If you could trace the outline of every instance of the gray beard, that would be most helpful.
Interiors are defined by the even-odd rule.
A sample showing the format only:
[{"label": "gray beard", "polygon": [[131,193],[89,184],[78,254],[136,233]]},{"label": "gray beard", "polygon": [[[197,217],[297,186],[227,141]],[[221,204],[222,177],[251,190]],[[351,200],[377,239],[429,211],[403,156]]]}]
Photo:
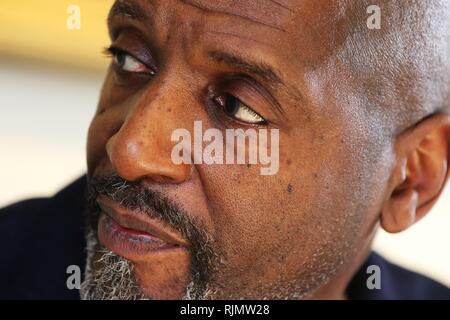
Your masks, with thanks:
[{"label": "gray beard", "polygon": [[[85,272],[85,277],[80,287],[80,296],[82,300],[148,300],[153,299],[144,294],[134,274],[134,265],[129,261],[107,249],[99,244],[97,234],[90,227],[86,237],[87,249],[87,258]],[[316,262],[309,265],[305,265],[302,269],[308,274],[308,281],[297,283],[291,283],[287,286],[285,280],[276,285],[272,284],[262,285],[258,296],[251,297],[258,299],[301,299],[306,298],[317,288],[328,280],[330,276],[338,270],[334,269],[340,264],[334,264],[334,268],[329,267],[324,269],[316,268],[322,264]],[[197,278],[194,273],[192,280],[187,287],[183,300],[203,300],[214,299],[221,292],[220,287],[214,286],[210,282],[202,286],[196,280]],[[232,299],[248,299],[248,297],[231,296]]]},{"label": "gray beard", "polygon": [[[82,300],[150,300],[152,297],[145,296],[136,279],[133,271],[134,267],[132,263],[104,247],[99,244],[95,233],[91,231],[87,236],[87,262],[86,266],[85,277],[80,287],[80,296]],[[261,296],[257,299],[298,299],[307,298],[309,290],[304,289],[309,287],[304,284],[291,292],[292,288],[285,288],[275,287],[262,289]],[[186,290],[183,300],[201,300],[214,299],[216,293],[209,285],[206,289],[199,289],[200,287],[195,281],[191,281]],[[263,295],[265,290],[272,293],[268,296]],[[323,273],[319,272],[318,277],[324,277]],[[243,296],[239,299],[246,299]],[[94,257],[99,257],[96,261]],[[92,268],[95,263],[96,267]],[[319,282],[323,282],[322,278]]]},{"label": "gray beard", "polygon": [[[133,265],[127,260],[117,255],[111,251],[99,245],[97,238],[92,231],[87,234],[87,261],[85,278],[80,287],[80,295],[82,300],[136,300],[145,298],[133,274]],[[99,268],[92,268],[93,263],[100,266]],[[93,261],[95,256],[100,257],[95,261]]]},{"label": "gray beard", "polygon": [[[87,260],[85,277],[80,287],[80,296],[82,300],[149,300],[150,298],[145,296],[140,287],[134,275],[133,269],[134,267],[132,263],[102,246],[98,242],[96,235],[92,231],[87,234]],[[193,280],[187,287],[185,296],[182,299],[189,300],[206,299],[209,292],[204,292],[200,295]],[[97,268],[92,268],[94,262],[97,266],[101,266]],[[101,257],[94,261],[95,256]]]}]

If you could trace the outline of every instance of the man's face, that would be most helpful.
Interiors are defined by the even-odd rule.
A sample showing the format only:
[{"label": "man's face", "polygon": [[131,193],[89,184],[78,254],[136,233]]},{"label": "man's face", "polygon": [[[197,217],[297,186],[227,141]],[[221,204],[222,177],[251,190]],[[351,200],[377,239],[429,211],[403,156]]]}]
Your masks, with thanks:
[{"label": "man's face", "polygon": [[[89,133],[88,158],[89,177],[99,204],[99,215],[92,213],[101,246],[121,256],[133,266],[132,273],[143,296],[151,298],[184,298],[190,286],[202,298],[292,298],[312,296],[317,289],[334,281],[370,241],[384,195],[391,157],[389,144],[382,142],[379,128],[357,93],[357,82],[341,53],[350,29],[349,17],[353,8],[347,1],[309,0],[219,1],[195,0],[173,1],[129,1],[118,1],[112,11],[109,23],[114,60],[109,70]],[[261,175],[261,164],[175,164],[170,155],[175,144],[170,138],[175,129],[185,128],[193,135],[194,121],[201,121],[203,130],[215,128],[225,133],[225,129],[279,129],[279,170],[274,175]],[[154,237],[135,231],[147,228],[149,223]],[[105,267],[91,259],[92,269]]]}]

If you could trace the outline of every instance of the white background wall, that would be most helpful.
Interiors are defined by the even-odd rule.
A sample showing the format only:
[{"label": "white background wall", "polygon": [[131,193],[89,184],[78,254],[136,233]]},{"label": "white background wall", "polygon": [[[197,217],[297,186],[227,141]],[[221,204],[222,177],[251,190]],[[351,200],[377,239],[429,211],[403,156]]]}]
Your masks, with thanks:
[{"label": "white background wall", "polygon": [[[79,73],[74,71],[53,69],[16,60],[0,59],[0,207],[24,198],[40,196],[49,196],[68,183],[85,172],[85,144],[87,128],[96,105],[103,76],[96,74]],[[426,274],[450,286],[450,188],[447,188],[437,205],[430,214],[414,227],[403,233],[392,236],[380,231],[375,242],[375,249],[392,261],[412,269]]]}]

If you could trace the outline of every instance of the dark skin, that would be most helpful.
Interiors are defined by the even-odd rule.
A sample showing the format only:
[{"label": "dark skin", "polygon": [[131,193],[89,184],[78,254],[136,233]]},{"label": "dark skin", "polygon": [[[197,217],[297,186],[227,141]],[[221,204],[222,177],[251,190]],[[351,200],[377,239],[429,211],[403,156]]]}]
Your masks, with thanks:
[{"label": "dark skin", "polygon": [[[112,63],[103,88],[98,109],[89,131],[88,146],[89,176],[116,174],[129,181],[140,181],[144,187],[156,190],[175,200],[213,236],[226,260],[216,277],[212,298],[320,298],[343,299],[348,282],[369,253],[373,237],[379,226],[390,232],[402,232],[427,214],[439,196],[449,176],[450,117],[443,108],[450,104],[449,75],[448,38],[442,21],[450,21],[439,1],[422,7],[410,4],[395,7],[390,1],[381,1],[384,21],[406,21],[414,10],[428,13],[419,17],[415,32],[424,36],[424,47],[420,48],[407,31],[394,24],[370,32],[365,26],[367,15],[362,1],[280,0],[276,1],[149,1],[129,0],[112,11],[109,22],[112,45],[141,62],[132,70],[123,70],[123,64]],[[264,127],[280,129],[280,169],[275,176],[261,176],[258,165],[175,165],[171,160],[171,134],[177,127],[192,130],[194,121],[201,120],[204,128],[252,128],[208,102],[224,94],[231,95],[266,119]],[[136,275],[147,296],[160,298],[182,298],[190,278],[188,266],[192,252],[188,251],[129,258],[134,264]],[[388,56],[376,55],[376,50],[411,53],[430,50],[425,55]],[[393,29],[404,42],[400,44],[385,42]],[[368,42],[377,44],[375,51],[368,51]],[[441,44],[442,51],[427,44]]]}]

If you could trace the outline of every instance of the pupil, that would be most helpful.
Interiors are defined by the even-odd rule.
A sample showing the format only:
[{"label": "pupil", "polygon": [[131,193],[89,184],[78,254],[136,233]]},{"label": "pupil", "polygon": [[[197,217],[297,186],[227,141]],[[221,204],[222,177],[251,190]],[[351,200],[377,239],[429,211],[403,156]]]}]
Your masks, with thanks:
[{"label": "pupil", "polygon": [[240,101],[234,97],[228,94],[226,94],[225,99],[225,111],[229,114],[233,115],[237,113],[239,109],[240,105]]},{"label": "pupil", "polygon": [[123,66],[123,65],[125,61],[125,54],[121,53],[118,53],[116,57],[117,62],[119,66]]}]

